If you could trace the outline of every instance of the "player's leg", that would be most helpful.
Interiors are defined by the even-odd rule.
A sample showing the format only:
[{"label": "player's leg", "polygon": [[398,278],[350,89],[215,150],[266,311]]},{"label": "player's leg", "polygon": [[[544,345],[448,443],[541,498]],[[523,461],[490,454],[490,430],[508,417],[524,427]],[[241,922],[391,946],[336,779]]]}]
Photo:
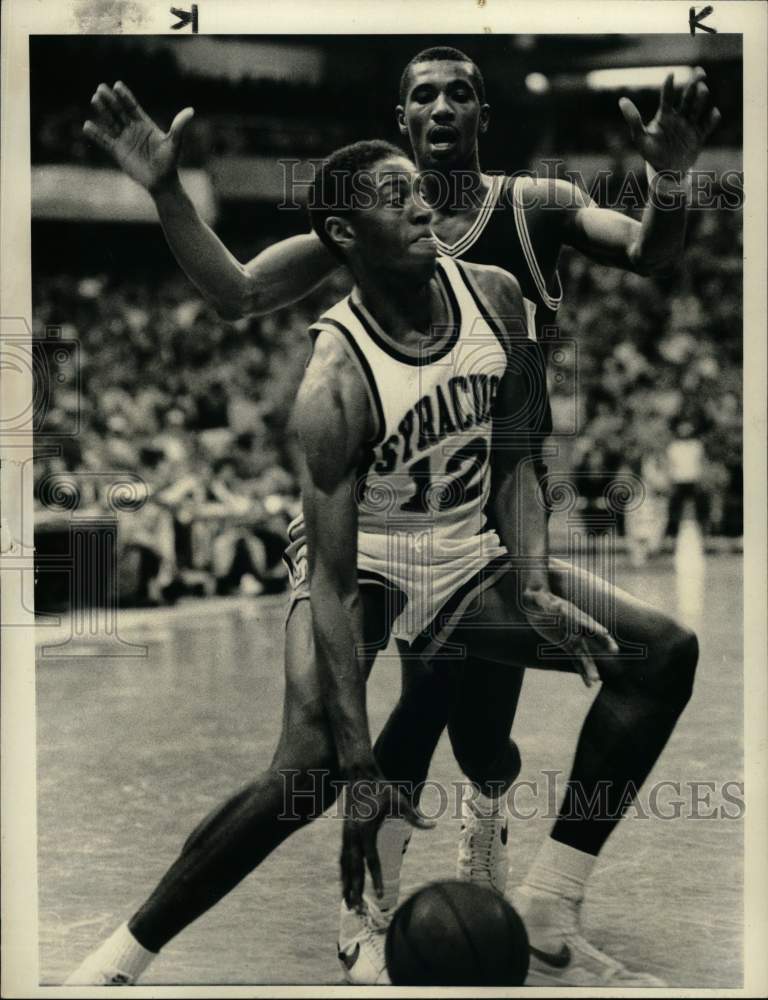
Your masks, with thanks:
[{"label": "player's leg", "polygon": [[[335,755],[325,717],[321,685],[315,664],[309,600],[296,602],[289,619],[286,635],[285,672],[286,684],[282,731],[271,765],[254,780],[211,812],[188,837],[180,854],[140,909],[70,977],[66,985],[123,984],[135,982],[162,946],[226,895],[288,836],[318,816],[334,802],[339,786]],[[365,627],[381,609],[364,596]],[[376,649],[371,637],[368,670],[372,665]]]},{"label": "player's leg", "polygon": [[[404,655],[401,661],[401,693],[373,747],[377,761],[383,773],[398,784],[402,792],[417,805],[427,775],[433,754],[448,720],[456,694],[457,673],[455,669],[436,670],[430,665],[407,654],[407,647],[399,646]],[[384,897],[369,902],[385,914],[391,913],[398,901],[402,862],[411,834],[411,827],[401,819],[392,818],[384,821],[377,837],[377,846],[382,867]]]},{"label": "player's leg", "polygon": [[457,877],[505,892],[508,875],[508,815],[505,806],[505,794],[518,776],[522,766],[519,751],[510,734],[519,698],[524,671],[520,668],[469,659],[464,664],[457,687],[457,695],[448,726],[454,756],[469,781],[462,800],[462,818],[457,865]]},{"label": "player's leg", "polygon": [[[383,772],[399,784],[403,792],[417,801],[438,741],[447,724],[457,762],[472,785],[464,803],[458,876],[487,884],[489,877],[485,840],[490,836],[494,843],[492,866],[497,887],[503,892],[502,867],[506,876],[506,823],[499,799],[519,774],[520,755],[509,734],[518,699],[523,672],[483,661],[458,665],[451,661],[428,663],[407,655],[401,663],[402,684],[400,697],[375,744],[376,757]],[[400,819],[385,820],[377,839],[385,891],[383,899],[368,902],[386,913],[392,910],[398,901],[401,863],[410,837],[410,828]],[[493,718],[489,718],[488,701],[492,699],[496,710]],[[476,683],[466,684],[464,676],[476,677]]]},{"label": "player's leg", "polygon": [[[620,648],[620,655],[597,662],[603,683],[585,721],[578,742],[571,778],[553,834],[554,838],[575,848],[596,856],[659,757],[691,695],[698,658],[698,643],[695,633],[639,599],[585,571],[553,559],[551,576],[553,590],[603,622],[615,636]],[[582,796],[598,795],[597,782],[608,780],[607,820],[599,817],[583,820],[578,816]]]},{"label": "player's leg", "polygon": [[294,606],[286,629],[284,706],[281,735],[271,763],[259,776],[207,815],[186,840],[179,857],[129,923],[130,930],[144,946],[156,952],[184,928],[227,894],[289,835],[323,812],[335,799],[336,760],[325,720],[320,682],[315,668],[309,601],[300,601]]},{"label": "player's leg", "polygon": [[[553,832],[556,839],[596,855],[633,799],[627,794],[639,789],[665,746],[691,694],[699,650],[695,634],[660,611],[589,572],[553,558],[550,571],[551,588],[606,626],[619,644],[619,655],[596,658],[602,684],[586,719],[578,741],[571,782],[567,788],[562,813]],[[477,655],[516,664],[525,663],[550,669],[570,671],[574,667],[568,658],[542,655],[543,642],[532,629],[525,627],[515,606],[514,581],[511,573],[485,594],[481,611],[452,636],[457,641],[464,641]],[[598,801],[600,795],[607,796],[603,817],[582,819],[581,799]]]},{"label": "player's leg", "polygon": [[[550,572],[551,588],[609,628],[620,646],[619,656],[597,658],[602,684],[583,725],[565,795],[554,828],[536,858],[515,900],[526,922],[533,947],[532,982],[595,985],[607,975],[612,984],[659,985],[658,980],[633,973],[587,944],[578,931],[578,915],[586,881],[598,854],[658,758],[690,696],[698,655],[697,636],[664,614],[592,574],[553,559]],[[539,636],[523,626],[516,602],[514,577],[510,574],[484,596],[481,610],[453,636],[481,655],[499,662],[525,662],[560,670],[573,669],[567,658],[541,659]]]},{"label": "player's leg", "polygon": [[335,758],[325,720],[320,687],[314,663],[309,601],[298,601],[291,614],[286,633],[285,669],[286,681],[282,732],[271,765],[250,783],[213,810],[189,835],[179,856],[138,911],[71,976],[66,985],[135,983],[159,950],[188,925],[224,897],[281,842],[332,803],[337,792]]},{"label": "player's leg", "polygon": [[[459,665],[453,661],[427,663],[410,655],[403,655],[401,695],[374,747],[381,770],[417,803],[436,746],[447,722],[456,759],[471,783],[471,792],[462,803],[462,822],[459,845],[458,877],[504,890],[508,868],[507,851],[507,820],[501,796],[519,774],[520,756],[509,735],[522,681],[522,671],[482,661]],[[375,967],[376,951],[371,945],[378,942],[382,965],[384,934],[398,901],[401,870],[412,829],[399,817],[384,821],[376,839],[385,893],[380,900],[366,893],[366,912],[362,917],[340,905],[339,956],[348,979],[357,984],[377,982],[370,974]],[[480,683],[466,684],[465,675],[482,678]],[[497,709],[489,719],[488,699]],[[353,967],[347,963],[357,954],[359,962]],[[379,933],[372,939],[371,926]]]},{"label": "player's leg", "polygon": [[528,983],[573,985],[664,986],[657,977],[631,970],[589,944],[580,932],[580,909],[586,884],[600,850],[639,790],[661,753],[691,695],[699,648],[695,634],[655,609],[587,573],[561,564],[553,566],[552,589],[590,613],[599,609],[610,613],[593,615],[609,627],[620,646],[620,657],[597,662],[603,682],[582,726],[571,772],[555,825],[539,851],[515,900],[526,923],[534,949]]},{"label": "player's leg", "polygon": [[[471,784],[462,806],[462,823],[459,842],[458,877],[494,886],[503,893],[508,869],[506,815],[501,798],[520,772],[520,755],[509,735],[520,691],[523,671],[480,660],[457,664],[453,659],[428,663],[408,653],[407,647],[401,647],[402,692],[376,743],[375,752],[383,772],[393,780],[398,780],[405,794],[414,794],[416,803],[443,729],[448,725],[453,751],[459,765]],[[370,907],[388,915],[397,904],[402,863],[412,831],[401,819],[391,819],[383,824],[377,840],[385,892],[382,900],[368,899]],[[493,706],[493,717],[489,718],[489,704]]]},{"label": "player's leg", "polygon": [[376,741],[375,752],[380,766],[388,775],[397,776],[401,791],[417,803],[435,749],[450,716],[456,696],[459,671],[456,664],[447,663],[443,669],[409,654],[407,645],[398,642],[398,649],[401,655],[401,688],[400,695]]}]

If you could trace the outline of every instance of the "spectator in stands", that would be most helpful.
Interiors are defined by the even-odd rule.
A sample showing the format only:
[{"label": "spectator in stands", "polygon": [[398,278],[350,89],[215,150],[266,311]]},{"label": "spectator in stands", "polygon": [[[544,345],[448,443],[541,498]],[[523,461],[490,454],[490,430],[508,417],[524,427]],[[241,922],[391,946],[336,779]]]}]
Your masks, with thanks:
[{"label": "spectator in stands", "polygon": [[143,605],[156,605],[174,602],[178,594],[178,581],[173,506],[177,499],[173,494],[165,492],[172,474],[167,457],[162,450],[154,448],[142,448],[139,453],[140,470],[144,483],[145,502],[137,510],[128,510],[119,515],[119,570],[121,602]]},{"label": "spectator in stands", "polygon": [[635,473],[642,484],[643,496],[639,505],[630,504],[625,516],[625,529],[630,560],[635,569],[644,566],[647,561],[661,550],[667,526],[670,491],[669,461],[666,446],[663,439],[650,440],[642,450],[638,449],[629,458],[626,470]]},{"label": "spectator in stands", "polygon": [[275,533],[269,525],[270,518],[261,502],[247,492],[234,460],[223,458],[214,463],[213,476],[208,488],[211,499],[206,506],[205,517],[214,518],[220,523],[213,539],[212,560],[218,594],[232,593],[237,588],[244,594],[257,594],[266,590],[283,589],[287,578],[281,560],[286,542],[285,532]]},{"label": "spectator in stands", "polygon": [[676,425],[674,436],[667,449],[667,456],[671,488],[669,507],[667,534],[676,539],[682,517],[686,510],[692,508],[701,530],[705,531],[707,527],[707,498],[702,483],[704,472],[704,451],[703,444],[691,421],[683,420]]}]

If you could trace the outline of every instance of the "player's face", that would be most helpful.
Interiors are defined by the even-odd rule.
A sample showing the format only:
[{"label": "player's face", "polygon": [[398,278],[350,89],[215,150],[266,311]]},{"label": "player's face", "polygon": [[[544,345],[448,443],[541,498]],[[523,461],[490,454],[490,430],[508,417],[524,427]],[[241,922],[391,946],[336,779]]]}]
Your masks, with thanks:
[{"label": "player's face", "polygon": [[481,104],[473,84],[471,64],[465,62],[436,61],[415,64],[411,69],[405,104],[397,107],[398,122],[401,132],[409,135],[416,161],[420,169],[441,168],[464,165],[475,157],[478,135],[487,127],[489,111],[487,104]]},{"label": "player's face", "polygon": [[435,239],[429,227],[432,213],[420,195],[420,177],[412,162],[404,157],[393,157],[377,163],[371,171],[361,176],[360,191],[369,206],[356,212],[352,220],[355,257],[362,267],[373,271],[384,270],[419,279],[427,279],[434,274],[437,251]]}]

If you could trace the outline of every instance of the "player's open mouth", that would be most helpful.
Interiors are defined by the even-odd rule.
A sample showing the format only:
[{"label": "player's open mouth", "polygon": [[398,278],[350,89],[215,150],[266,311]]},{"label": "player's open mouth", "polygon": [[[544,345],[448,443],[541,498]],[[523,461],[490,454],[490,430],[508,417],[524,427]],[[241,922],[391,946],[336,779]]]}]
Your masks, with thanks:
[{"label": "player's open mouth", "polygon": [[435,126],[428,132],[428,139],[431,145],[437,149],[447,149],[453,146],[458,140],[458,133],[456,129],[450,126]]}]

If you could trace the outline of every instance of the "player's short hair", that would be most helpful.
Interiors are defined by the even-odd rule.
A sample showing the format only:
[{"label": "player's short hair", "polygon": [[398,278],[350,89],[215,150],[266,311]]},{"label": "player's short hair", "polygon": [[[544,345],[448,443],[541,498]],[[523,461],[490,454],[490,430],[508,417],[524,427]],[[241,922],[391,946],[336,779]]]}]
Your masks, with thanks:
[{"label": "player's short hair", "polygon": [[448,46],[435,46],[423,50],[416,54],[409,62],[404,69],[400,79],[399,94],[400,103],[404,104],[408,91],[408,81],[411,69],[415,64],[434,61],[452,61],[468,63],[472,68],[470,77],[480,103],[485,103],[485,86],[483,76],[476,63],[462,51]]},{"label": "player's short hair", "polygon": [[351,196],[354,191],[354,178],[360,173],[372,170],[380,161],[394,157],[407,157],[402,149],[384,140],[363,140],[343,147],[335,151],[325,160],[316,174],[309,193],[308,210],[311,227],[323,243],[340,259],[344,259],[343,253],[326,231],[325,222],[331,216],[349,216],[359,207]]}]

